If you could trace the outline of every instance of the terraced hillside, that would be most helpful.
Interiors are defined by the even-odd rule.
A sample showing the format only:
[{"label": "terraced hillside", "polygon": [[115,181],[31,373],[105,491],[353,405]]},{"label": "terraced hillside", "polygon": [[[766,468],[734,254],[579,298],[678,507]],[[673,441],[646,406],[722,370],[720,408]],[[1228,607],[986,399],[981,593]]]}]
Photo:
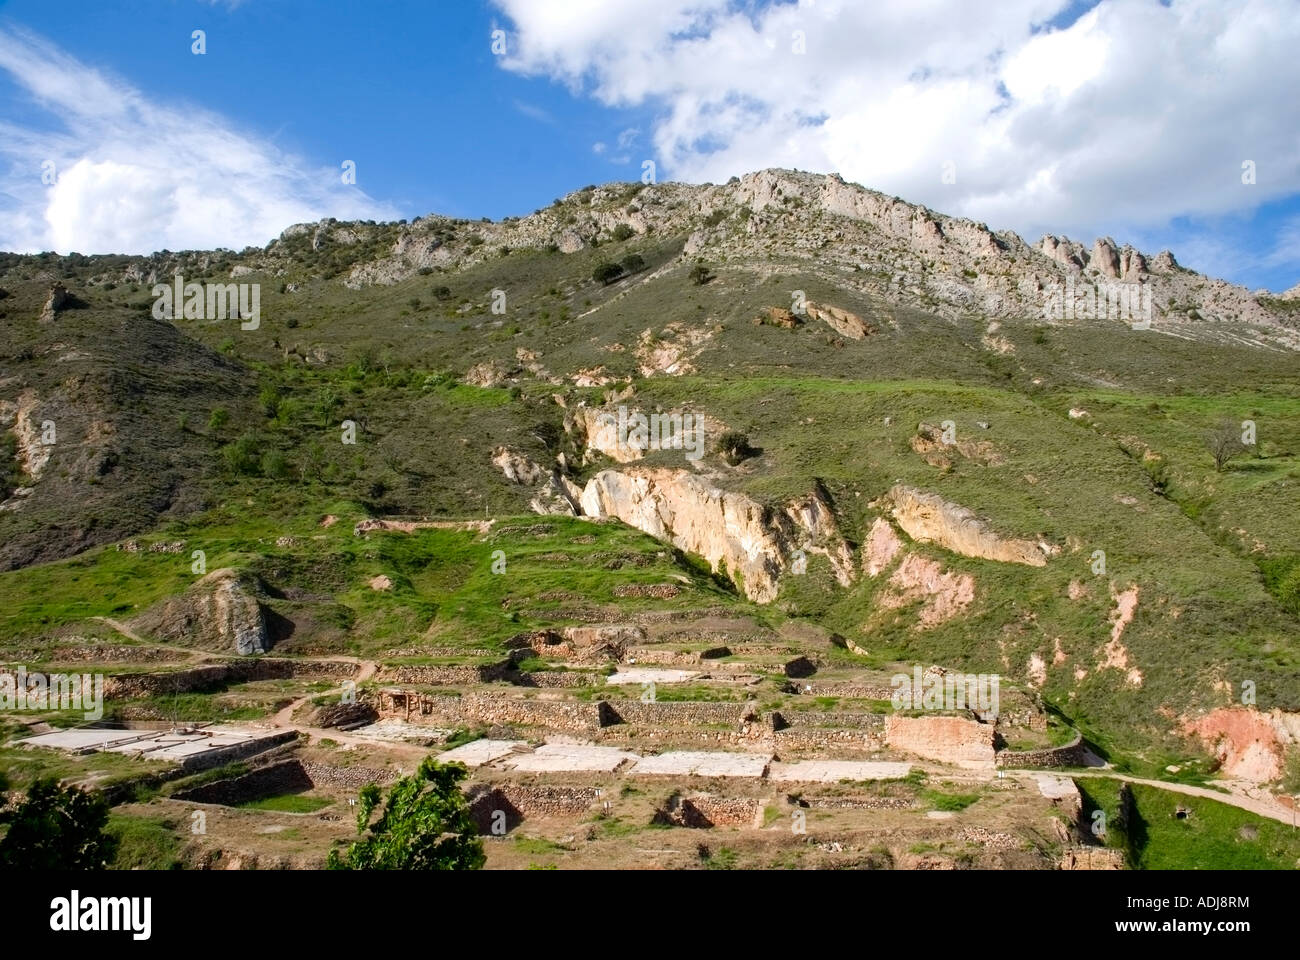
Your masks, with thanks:
[{"label": "terraced hillside", "polygon": [[[757,793],[681,776],[707,809],[771,824],[763,789],[799,761],[913,764],[934,782],[1076,746],[1132,774],[1201,783],[1211,776],[1293,792],[1300,787],[1300,343],[1295,301],[1254,295],[1111,242],[1024,241],[822,176],[768,170],[719,186],[615,184],[576,192],[529,217],[496,223],[424,218],[412,224],[325,223],[292,227],[266,248],[129,257],[0,257],[0,414],[5,457],[0,483],[0,659],[49,672],[98,670],[119,679],[106,710],[118,722],[226,721],[320,732],[367,722],[380,732],[347,745],[377,764],[403,762],[412,743],[583,741],[627,753],[612,769],[635,772],[649,757],[704,750],[768,756]],[[1004,716],[927,717],[891,703],[891,677],[932,667],[1001,676]],[[153,285],[180,273],[188,283],[260,283],[260,321],[155,318]],[[1043,304],[1064,285],[1139,284],[1155,302],[1150,323],[1044,316]],[[611,427],[621,412],[698,417],[700,450],[621,442]],[[951,828],[1011,836],[1034,865],[1058,865],[1069,839],[1035,840],[1020,810]],[[895,850],[859,836],[850,843],[876,865],[911,865],[943,844],[919,835]],[[528,764],[507,751],[480,769],[483,790],[532,788]],[[1206,438],[1249,421],[1256,439],[1217,467]],[[667,792],[631,815],[640,829],[691,818]],[[563,803],[591,804],[601,760],[583,754]],[[858,798],[901,795],[923,820],[937,802],[910,783],[869,789]],[[773,866],[787,854],[763,848],[751,862]],[[11,717],[70,725],[76,714]],[[1054,805],[1048,791],[1036,796],[1031,819]],[[339,682],[356,684],[340,712]]]}]

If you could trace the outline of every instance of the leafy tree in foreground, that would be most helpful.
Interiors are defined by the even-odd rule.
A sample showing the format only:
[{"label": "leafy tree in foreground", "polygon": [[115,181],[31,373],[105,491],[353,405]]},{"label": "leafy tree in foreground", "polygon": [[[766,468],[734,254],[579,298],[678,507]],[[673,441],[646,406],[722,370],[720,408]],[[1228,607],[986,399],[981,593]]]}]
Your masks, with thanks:
[{"label": "leafy tree in foreground", "polygon": [[88,870],[105,868],[114,855],[116,841],[102,831],[108,821],[109,807],[103,798],[74,787],[64,788],[52,777],[33,782],[26,798],[18,808],[0,818],[0,822],[8,823],[8,830],[0,840],[0,870]]},{"label": "leafy tree in foreground", "polygon": [[354,843],[342,857],[337,849],[329,852],[328,869],[381,870],[461,870],[480,869],[485,861],[480,837],[459,784],[468,774],[466,767],[458,763],[440,764],[431,755],[423,761],[415,774],[398,780],[390,789],[379,817],[371,823],[371,815],[381,803],[381,789],[372,783],[361,790],[357,827],[361,839]]}]

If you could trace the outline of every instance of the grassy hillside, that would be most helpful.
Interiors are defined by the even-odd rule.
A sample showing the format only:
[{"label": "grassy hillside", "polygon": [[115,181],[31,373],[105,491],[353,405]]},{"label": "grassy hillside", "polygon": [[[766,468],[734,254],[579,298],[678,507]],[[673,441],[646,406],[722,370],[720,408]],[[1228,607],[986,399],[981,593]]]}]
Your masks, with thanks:
[{"label": "grassy hillside", "polygon": [[[1047,663],[1044,695],[1106,748],[1156,760],[1187,748],[1169,738],[1174,718],[1227,702],[1244,679],[1256,683],[1260,707],[1300,708],[1300,374],[1293,352],[1131,330],[1125,323],[1072,323],[932,311],[881,295],[878,272],[774,241],[762,257],[713,257],[707,283],[691,281],[693,227],[630,236],[604,232],[579,250],[494,248],[471,222],[443,221],[444,248],[471,252],[376,285],[349,286],[353,268],[384,256],[400,233],[395,225],[354,225],[354,243],[291,236],[271,251],[163,254],[152,258],[0,257],[0,400],[56,422],[60,435],[38,480],[25,473],[12,412],[4,438],[6,494],[30,486],[0,513],[0,641],[15,651],[39,650],[67,635],[122,637],[96,617],[126,620],[192,584],[190,551],[204,549],[209,570],[230,566],[259,578],[268,605],[295,626],[284,651],[369,653],[421,647],[490,649],[514,632],[561,621],[572,605],[613,605],[615,584],[688,580],[675,606],[724,605],[769,623],[813,619],[885,660],[899,656],[1025,677],[1036,657]],[[631,384],[636,405],[708,412],[762,451],[736,468],[709,458],[723,485],[773,504],[823,484],[845,537],[856,546],[882,508],[875,501],[899,481],[932,491],[985,517],[1000,534],[1041,540],[1061,550],[1043,569],[973,560],[924,545],[914,549],[975,581],[975,601],[965,615],[921,631],[910,611],[883,609],[877,580],[839,588],[818,556],[806,578],[786,578],[776,605],[756,609],[690,559],[624,527],[556,517],[524,519],[533,490],[506,482],[490,458],[503,445],[549,467],[564,452],[579,486],[608,461],[581,462],[563,427],[566,410]],[[259,329],[228,321],[152,319],[150,286],[157,276],[228,282],[233,268],[263,289]],[[855,341],[811,319],[792,330],[753,322],[767,307],[790,307],[794,292],[859,314],[876,332]],[[919,424],[945,422],[998,454],[996,464],[957,456],[934,467],[911,448]],[[356,538],[352,525],[370,515],[499,520],[486,537],[448,529]],[[1202,436],[1223,419],[1256,421],[1258,445],[1216,472]],[[1136,584],[1141,598],[1122,641],[1141,685],[1103,664],[1117,592]],[[78,299],[48,323],[37,318],[56,278]],[[636,254],[642,263],[613,284],[592,279],[597,267]],[[653,348],[676,345],[684,376],[654,369]],[[733,210],[715,224],[742,236],[746,218]],[[494,365],[493,386],[476,386],[467,373]],[[508,574],[490,573],[494,549],[507,554]],[[178,541],[181,553],[150,553],[148,546]],[[137,553],[111,546],[129,536],[141,540]],[[1105,551],[1106,574],[1090,570],[1096,550]],[[391,591],[368,587],[377,575],[391,578]],[[505,313],[493,313],[494,291],[504,292]]]}]

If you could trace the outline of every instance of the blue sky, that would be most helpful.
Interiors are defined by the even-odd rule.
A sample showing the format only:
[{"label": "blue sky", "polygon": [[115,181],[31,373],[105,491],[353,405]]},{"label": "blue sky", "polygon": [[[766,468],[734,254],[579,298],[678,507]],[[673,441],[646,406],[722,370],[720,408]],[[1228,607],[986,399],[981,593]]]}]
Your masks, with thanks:
[{"label": "blue sky", "polygon": [[[644,159],[656,162],[659,179],[717,180],[769,165],[835,172],[891,194],[1022,233],[1031,243],[1047,231],[1083,240],[1106,234],[1153,252],[1169,246],[1184,264],[1250,286],[1282,290],[1300,281],[1300,130],[1294,107],[1300,3],[1270,0],[1227,5],[1206,0],[1008,0],[992,7],[949,0],[891,6],[830,0],[772,3],[725,0],[386,0],[374,3],[291,0],[11,1],[0,4],[0,247],[100,252],[264,243],[296,218],[410,218],[431,212],[473,218],[526,214],[585,184],[639,178]],[[506,56],[492,53],[492,30],[506,31]],[[344,160],[356,162],[356,185],[339,182]],[[206,54],[191,53],[195,28],[206,31]],[[58,171],[55,184],[40,181],[46,161]],[[1254,163],[1254,183],[1242,183],[1245,162]]]}]

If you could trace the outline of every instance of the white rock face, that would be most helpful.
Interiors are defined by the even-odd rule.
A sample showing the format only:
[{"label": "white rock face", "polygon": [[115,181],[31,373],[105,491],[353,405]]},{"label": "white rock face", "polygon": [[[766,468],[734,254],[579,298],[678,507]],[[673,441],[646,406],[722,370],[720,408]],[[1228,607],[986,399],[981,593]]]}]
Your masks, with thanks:
[{"label": "white rock face", "polygon": [[937,495],[900,485],[891,490],[889,496],[895,521],[914,540],[933,543],[965,556],[1043,567],[1047,559],[1034,541],[1015,539],[1004,539],[992,531],[968,509],[946,501]]},{"label": "white rock face", "polygon": [[765,521],[763,506],[744,495],[726,492],[685,471],[651,470],[624,473],[607,469],[589,480],[580,500],[584,515],[592,517],[613,517],[684,550],[704,556],[714,571],[722,571],[742,584],[746,597],[762,604],[776,597],[778,576],[784,561],[785,547]]},{"label": "white rock face", "polygon": [[784,513],[773,511],[744,494],[722,490],[705,479],[684,470],[634,468],[626,471],[604,470],[591,479],[582,493],[580,503],[583,515],[595,518],[613,517],[688,552],[703,556],[714,571],[723,572],[737,582],[748,598],[759,603],[770,603],[777,595],[780,574],[789,568],[796,548],[824,554],[829,559],[838,581],[847,585],[854,577],[852,554],[840,536],[831,513],[821,496],[815,493],[787,505]]},{"label": "white rock face", "polygon": [[531,485],[537,484],[547,476],[547,471],[523,455],[501,445],[494,450],[492,461],[503,473],[507,479],[516,484]]}]

